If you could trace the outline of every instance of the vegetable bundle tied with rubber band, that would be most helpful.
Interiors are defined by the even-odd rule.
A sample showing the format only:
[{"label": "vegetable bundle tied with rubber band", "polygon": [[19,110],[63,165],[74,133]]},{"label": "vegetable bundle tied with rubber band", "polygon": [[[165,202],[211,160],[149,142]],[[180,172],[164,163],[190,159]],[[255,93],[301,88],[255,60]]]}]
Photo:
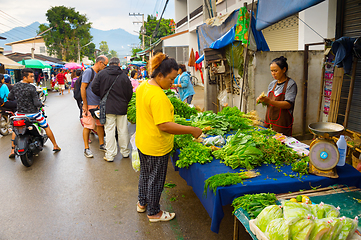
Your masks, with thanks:
[{"label": "vegetable bundle tied with rubber band", "polygon": [[208,187],[215,194],[218,187],[221,187],[233,185],[240,183],[244,184],[243,183],[244,180],[247,179],[253,178],[259,175],[259,173],[251,171],[242,171],[238,173],[227,173],[217,174],[211,177],[210,177],[205,181],[204,192],[206,195]]},{"label": "vegetable bundle tied with rubber band", "polygon": [[[234,208],[233,215],[237,209],[241,208],[246,211],[249,215],[251,219],[255,218],[259,215],[262,210],[271,205],[275,205],[277,200],[275,194],[273,193],[262,193],[258,194],[246,194],[233,200],[232,205]],[[276,216],[282,216],[282,211],[278,205],[277,207],[272,210],[278,212],[280,214]],[[266,213],[265,211],[264,214]]]}]

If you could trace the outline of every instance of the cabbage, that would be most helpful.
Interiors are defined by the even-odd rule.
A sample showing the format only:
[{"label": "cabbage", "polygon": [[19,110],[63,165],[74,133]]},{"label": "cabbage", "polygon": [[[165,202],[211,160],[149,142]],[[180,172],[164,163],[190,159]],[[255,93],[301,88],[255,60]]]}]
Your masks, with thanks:
[{"label": "cabbage", "polygon": [[288,201],[284,201],[283,204],[283,211],[285,220],[287,220],[288,224],[291,225],[295,223],[301,219],[306,218],[307,218],[308,215],[311,215],[311,212],[308,204],[302,204],[294,202]]},{"label": "cabbage", "polygon": [[340,221],[342,225],[340,233],[335,237],[332,239],[342,240],[346,240],[348,237],[353,235],[358,225],[358,222],[359,221],[348,218],[343,217]]},{"label": "cabbage", "polygon": [[328,218],[332,217],[336,218],[339,217],[340,213],[339,210],[332,205],[326,204],[323,205],[324,212],[325,210],[324,218]]},{"label": "cabbage", "polygon": [[327,221],[327,219],[315,219],[314,223],[315,223],[310,235],[309,240],[321,240],[324,234],[325,234],[330,230],[331,226]]},{"label": "cabbage", "polygon": [[322,219],[324,216],[324,212],[323,203],[318,205],[314,204],[309,205],[310,211],[311,209],[311,214],[315,217],[319,219]]},{"label": "cabbage", "polygon": [[290,239],[295,240],[308,240],[310,233],[314,226],[314,222],[312,220],[308,219],[301,219],[294,224],[290,226]]},{"label": "cabbage", "polygon": [[265,232],[266,229],[268,224],[273,220],[277,218],[282,218],[283,215],[281,207],[277,205],[270,205],[263,209],[257,217],[256,220],[256,224],[261,231],[264,232]]},{"label": "cabbage", "polygon": [[331,240],[335,238],[335,236],[338,236],[342,228],[342,224],[340,220],[341,219],[335,218],[326,218],[322,220],[327,220],[329,222],[330,226],[330,230],[326,233],[323,235],[322,240]]},{"label": "cabbage", "polygon": [[140,160],[138,151],[132,151],[132,165],[133,169],[137,172],[140,171]]},{"label": "cabbage", "polygon": [[267,227],[265,233],[269,240],[289,240],[289,227],[285,219],[281,218],[277,218],[277,219],[272,220]]}]

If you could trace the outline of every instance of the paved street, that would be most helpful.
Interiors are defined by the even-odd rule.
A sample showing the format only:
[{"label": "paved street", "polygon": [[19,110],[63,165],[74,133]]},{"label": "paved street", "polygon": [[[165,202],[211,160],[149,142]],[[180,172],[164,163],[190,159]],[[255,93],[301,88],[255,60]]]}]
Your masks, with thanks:
[{"label": "paved street", "polygon": [[[232,239],[233,231],[233,219],[231,206],[225,206],[225,217],[222,222],[220,233],[215,235],[210,229],[211,219],[192,190],[173,168],[169,161],[167,181],[178,185],[174,188],[168,189],[162,194],[161,205],[162,209],[176,212],[176,219],[167,223],[149,223],[145,214],[136,213],[138,174],[132,169],[130,158],[122,159],[121,154],[116,157],[114,162],[110,163],[103,160],[104,153],[98,150],[99,146],[95,136],[90,136],[93,142],[90,147],[94,154],[94,158],[88,159],[83,154],[82,128],[78,118],[78,109],[72,95],[66,91],[64,96],[60,96],[56,93],[49,94],[45,110],[48,116],[48,121],[62,150],[58,153],[53,154],[51,141],[47,142],[45,148],[36,158],[32,167],[27,168],[22,165],[19,158],[12,160],[7,157],[10,152],[10,136],[0,137],[1,160],[0,175],[0,239]],[[134,132],[134,126],[129,126],[130,133]]]}]

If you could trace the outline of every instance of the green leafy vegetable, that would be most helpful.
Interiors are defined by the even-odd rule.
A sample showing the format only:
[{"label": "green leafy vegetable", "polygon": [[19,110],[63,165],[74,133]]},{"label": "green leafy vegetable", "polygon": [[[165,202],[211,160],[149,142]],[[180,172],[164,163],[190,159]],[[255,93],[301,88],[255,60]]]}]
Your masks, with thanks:
[{"label": "green leafy vegetable", "polygon": [[218,187],[222,187],[231,185],[235,185],[239,183],[243,184],[243,180],[255,177],[259,175],[259,173],[250,171],[246,172],[242,171],[238,173],[225,173],[213,175],[213,176],[209,178],[205,181],[204,192],[206,194],[208,188],[213,191],[214,195],[215,194]]},{"label": "green leafy vegetable", "polygon": [[[241,208],[246,211],[252,219],[257,217],[261,212],[263,209],[271,205],[275,205],[277,200],[275,194],[273,193],[262,193],[258,194],[246,194],[233,200],[232,205],[234,208],[233,215],[237,209]],[[278,205],[277,207],[277,212],[279,209],[280,213],[281,218],[282,216],[282,211]]]},{"label": "green leafy vegetable", "polygon": [[179,160],[176,161],[176,166],[180,168],[187,168],[191,165],[195,163],[198,163],[203,164],[211,162],[214,159],[211,155],[211,149],[198,142],[191,141],[189,144],[181,149],[181,153],[179,155]]}]

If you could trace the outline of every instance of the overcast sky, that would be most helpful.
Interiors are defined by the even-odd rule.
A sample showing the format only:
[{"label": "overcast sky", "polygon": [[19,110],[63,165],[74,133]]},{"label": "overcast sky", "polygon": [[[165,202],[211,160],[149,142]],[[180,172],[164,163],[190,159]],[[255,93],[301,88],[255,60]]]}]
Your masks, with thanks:
[{"label": "overcast sky", "polygon": [[[121,28],[133,34],[137,34],[133,31],[139,31],[141,24],[133,24],[133,21],[141,21],[142,17],[130,17],[129,13],[145,13],[145,21],[147,15],[155,14],[157,11],[159,18],[165,5],[166,0],[100,0],[96,1],[92,0],[12,0],[0,0],[0,32],[5,32],[15,27],[22,26],[26,26],[36,21],[43,23],[48,22],[45,15],[48,9],[54,6],[59,6],[63,5],[67,7],[73,7],[82,14],[86,14],[90,22],[92,22],[92,27],[101,30],[107,30]],[[163,18],[174,18],[174,0],[170,0],[165,11]]]}]

